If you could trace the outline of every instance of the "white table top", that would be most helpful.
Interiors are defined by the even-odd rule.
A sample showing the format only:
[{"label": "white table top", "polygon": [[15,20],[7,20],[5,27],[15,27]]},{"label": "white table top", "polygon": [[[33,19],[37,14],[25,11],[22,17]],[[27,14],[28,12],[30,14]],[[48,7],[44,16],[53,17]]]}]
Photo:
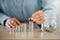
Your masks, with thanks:
[{"label": "white table top", "polygon": [[[0,31],[0,40],[6,40],[4,39],[9,40],[7,39],[11,40],[9,39],[13,40],[14,38],[14,40],[18,39],[21,40],[19,39],[24,40],[33,40],[46,39],[50,39],[48,40],[53,39],[60,39],[60,32],[57,30],[53,32],[42,32],[38,31],[34,32],[5,32],[4,30],[2,33],[0,28]],[[4,26],[0,26],[1,29],[1,27],[2,27]]]}]

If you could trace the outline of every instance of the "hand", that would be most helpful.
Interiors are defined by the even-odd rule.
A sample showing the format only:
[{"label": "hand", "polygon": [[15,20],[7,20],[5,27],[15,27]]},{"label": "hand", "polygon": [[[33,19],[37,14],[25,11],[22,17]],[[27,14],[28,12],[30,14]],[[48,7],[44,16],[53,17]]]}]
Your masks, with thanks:
[{"label": "hand", "polygon": [[38,11],[36,12],[28,19],[31,20],[38,24],[42,24],[45,20],[44,19],[44,15],[43,11]]},{"label": "hand", "polygon": [[5,26],[12,28],[12,27],[15,28],[18,24],[18,26],[22,26],[22,24],[15,18],[10,18],[6,21]]}]

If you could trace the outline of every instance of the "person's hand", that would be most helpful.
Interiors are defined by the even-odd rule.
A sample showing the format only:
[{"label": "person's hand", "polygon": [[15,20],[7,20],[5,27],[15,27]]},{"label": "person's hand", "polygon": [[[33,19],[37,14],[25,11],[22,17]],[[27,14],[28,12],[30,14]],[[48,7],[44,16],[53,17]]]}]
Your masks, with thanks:
[{"label": "person's hand", "polygon": [[40,11],[40,10],[36,12],[28,19],[31,20],[36,23],[39,24],[40,24],[44,23],[45,19],[44,21],[44,15],[43,11]]},{"label": "person's hand", "polygon": [[22,26],[22,24],[15,18],[11,18],[7,19],[7,20],[5,24],[5,26],[12,28],[15,28],[17,26]]}]

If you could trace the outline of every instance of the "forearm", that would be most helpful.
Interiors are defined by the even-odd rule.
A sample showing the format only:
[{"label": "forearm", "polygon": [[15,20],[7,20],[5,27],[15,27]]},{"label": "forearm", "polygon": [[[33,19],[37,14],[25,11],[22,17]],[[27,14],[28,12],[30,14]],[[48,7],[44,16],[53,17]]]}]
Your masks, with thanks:
[{"label": "forearm", "polygon": [[51,18],[51,17],[56,20],[57,13],[58,11],[58,7],[57,9],[58,5],[57,7],[58,3],[57,5],[57,0],[42,0],[42,3],[43,11],[47,17]]},{"label": "forearm", "polygon": [[44,23],[46,27],[49,27],[50,25],[54,27],[55,29],[57,26],[57,19],[58,7],[58,0],[42,0],[42,5],[43,9],[42,9],[45,15],[45,19],[46,19]]},{"label": "forearm", "polygon": [[2,13],[0,13],[0,22],[3,26],[4,25],[4,21],[9,18],[11,17],[5,15]]}]

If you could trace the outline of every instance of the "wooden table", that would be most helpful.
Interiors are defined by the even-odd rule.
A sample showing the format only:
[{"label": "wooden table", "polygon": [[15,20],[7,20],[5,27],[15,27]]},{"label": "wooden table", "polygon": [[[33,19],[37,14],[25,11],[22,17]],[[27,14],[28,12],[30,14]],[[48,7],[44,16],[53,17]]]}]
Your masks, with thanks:
[{"label": "wooden table", "polygon": [[[17,39],[22,40],[41,40],[39,39],[43,40],[47,40],[50,39],[48,40],[53,39],[51,40],[55,39],[54,40],[60,39],[60,32],[57,31],[59,30],[57,30],[53,32],[42,32],[38,31],[34,32],[6,32],[4,31],[2,32],[0,27],[0,39],[1,40],[19,40]],[[0,26],[1,27],[2,27],[4,26]]]}]

